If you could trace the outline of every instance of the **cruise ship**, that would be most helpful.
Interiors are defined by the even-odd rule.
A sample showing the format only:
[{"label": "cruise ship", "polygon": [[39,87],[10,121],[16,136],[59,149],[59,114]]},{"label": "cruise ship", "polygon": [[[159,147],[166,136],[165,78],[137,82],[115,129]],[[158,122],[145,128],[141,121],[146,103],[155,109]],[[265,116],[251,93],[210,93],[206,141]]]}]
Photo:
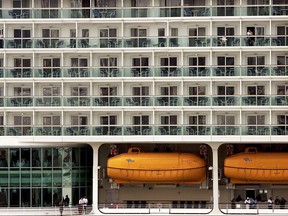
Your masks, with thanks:
[{"label": "cruise ship", "polygon": [[[0,208],[47,208],[57,206],[62,197],[70,196],[70,206],[77,206],[79,199],[85,195],[92,215],[115,214],[148,214],[212,214],[287,214],[285,207],[274,202],[272,207],[267,205],[268,198],[288,198],[288,138],[288,0],[70,0],[1,0],[0,45],[0,133],[1,137],[0,156]],[[249,198],[250,206],[245,205],[245,198]]]}]

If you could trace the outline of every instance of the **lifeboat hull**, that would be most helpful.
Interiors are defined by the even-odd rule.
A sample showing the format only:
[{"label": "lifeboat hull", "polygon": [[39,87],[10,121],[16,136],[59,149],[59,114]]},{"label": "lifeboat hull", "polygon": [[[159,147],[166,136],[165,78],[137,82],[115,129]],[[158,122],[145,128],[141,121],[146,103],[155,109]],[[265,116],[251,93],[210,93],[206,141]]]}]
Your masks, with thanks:
[{"label": "lifeboat hull", "polygon": [[192,154],[186,153],[124,153],[108,159],[107,166],[107,172],[108,176],[114,180],[114,182],[124,184],[141,184],[154,183],[177,184],[198,184],[202,183],[205,179],[206,173],[206,164],[204,160],[197,156]]},{"label": "lifeboat hull", "polygon": [[224,175],[229,178],[231,183],[240,184],[276,184],[288,184],[288,153],[267,153],[257,152],[255,153],[240,153],[229,157],[225,159],[224,164]]}]

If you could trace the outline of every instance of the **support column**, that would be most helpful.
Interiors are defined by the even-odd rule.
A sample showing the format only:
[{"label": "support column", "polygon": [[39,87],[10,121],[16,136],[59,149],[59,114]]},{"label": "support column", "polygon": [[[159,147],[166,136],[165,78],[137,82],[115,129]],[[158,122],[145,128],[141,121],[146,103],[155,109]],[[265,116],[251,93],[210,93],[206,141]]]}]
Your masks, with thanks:
[{"label": "support column", "polygon": [[219,146],[223,143],[207,143],[211,148],[212,149],[213,161],[213,166],[208,168],[211,169],[212,169],[213,185],[213,209],[211,213],[208,215],[223,215],[219,208],[219,199],[220,195],[219,186],[219,182],[218,177],[219,179],[218,172],[218,150]]},{"label": "support column", "polygon": [[93,184],[92,186],[93,190],[92,196],[93,200],[92,207],[92,211],[91,213],[95,215],[101,215],[101,214],[98,208],[98,174],[99,170],[98,159],[99,148],[101,144],[91,144],[91,145],[93,149]]}]

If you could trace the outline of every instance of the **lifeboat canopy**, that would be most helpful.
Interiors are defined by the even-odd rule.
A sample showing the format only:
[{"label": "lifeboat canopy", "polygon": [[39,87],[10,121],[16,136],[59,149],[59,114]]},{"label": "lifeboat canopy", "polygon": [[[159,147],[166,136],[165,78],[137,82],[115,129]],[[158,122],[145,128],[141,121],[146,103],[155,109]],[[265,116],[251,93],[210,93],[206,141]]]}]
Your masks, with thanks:
[{"label": "lifeboat canopy", "polygon": [[240,153],[227,157],[224,161],[224,175],[229,178],[231,183],[240,184],[288,184],[288,152],[259,152],[256,147],[249,147],[245,149],[245,152]]},{"label": "lifeboat canopy", "polygon": [[206,162],[198,156],[191,153],[163,152],[145,152],[140,148],[134,147],[128,149],[128,152],[109,158],[107,162],[107,175],[119,184],[143,184],[147,183],[180,184],[200,184],[205,180],[206,174]]}]

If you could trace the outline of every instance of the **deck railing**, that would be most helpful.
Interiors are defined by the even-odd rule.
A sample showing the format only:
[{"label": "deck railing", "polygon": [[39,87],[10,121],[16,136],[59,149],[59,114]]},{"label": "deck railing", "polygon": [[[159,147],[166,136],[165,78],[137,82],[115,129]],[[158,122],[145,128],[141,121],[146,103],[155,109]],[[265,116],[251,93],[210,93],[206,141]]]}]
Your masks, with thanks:
[{"label": "deck railing", "polygon": [[197,17],[224,16],[286,16],[288,13],[288,7],[285,5],[275,5],[229,5],[225,6],[221,5],[206,6],[208,5],[198,6],[185,6],[159,7],[151,5],[144,7],[121,7],[120,5],[116,7],[76,7],[72,8],[66,7],[42,8],[36,7],[32,9],[30,8],[2,8],[0,15],[2,19],[75,19],[79,18],[90,19],[100,19],[123,18],[139,18],[172,17]]},{"label": "deck railing", "polygon": [[36,126],[32,125],[4,126],[4,125],[0,127],[0,136],[259,136],[263,137],[276,136],[284,136],[288,135],[288,126],[282,125],[64,125],[53,125],[49,126],[45,125],[40,125]]}]

